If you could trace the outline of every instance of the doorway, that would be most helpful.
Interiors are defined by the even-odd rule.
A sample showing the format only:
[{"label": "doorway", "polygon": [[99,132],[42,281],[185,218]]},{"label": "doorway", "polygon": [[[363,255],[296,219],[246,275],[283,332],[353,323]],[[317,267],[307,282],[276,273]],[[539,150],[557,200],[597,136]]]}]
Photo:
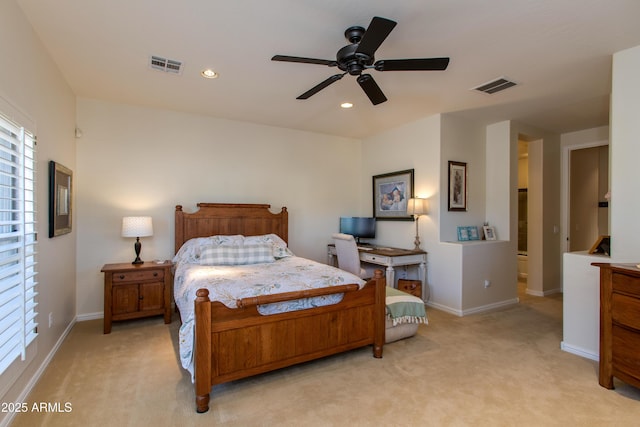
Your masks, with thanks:
[{"label": "doorway", "polygon": [[569,183],[569,217],[568,248],[570,252],[589,250],[600,235],[609,235],[609,222],[608,201],[604,196],[608,192],[609,160],[608,146],[598,146],[585,148],[570,150]]},{"label": "doorway", "polygon": [[[563,146],[562,155],[561,215],[564,226],[563,231],[562,252],[581,251],[588,251],[600,234],[609,235],[609,214],[608,201],[605,197],[609,190],[609,142],[605,139]],[[586,192],[589,202],[582,201],[575,195]]]}]

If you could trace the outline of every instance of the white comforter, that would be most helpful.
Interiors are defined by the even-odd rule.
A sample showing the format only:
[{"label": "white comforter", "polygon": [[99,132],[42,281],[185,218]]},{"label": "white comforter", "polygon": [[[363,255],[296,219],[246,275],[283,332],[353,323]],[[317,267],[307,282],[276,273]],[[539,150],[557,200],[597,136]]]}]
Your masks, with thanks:
[{"label": "white comforter", "polygon": [[[194,330],[193,319],[195,292],[201,288],[206,288],[210,291],[209,298],[213,301],[219,301],[229,308],[236,308],[236,300],[259,295],[272,294],[353,283],[363,286],[365,282],[357,276],[330,266],[296,256],[288,256],[269,263],[229,266],[207,266],[183,262],[177,262],[174,281],[174,297],[183,322],[180,331],[180,355],[182,366],[190,372],[193,380],[193,346]],[[332,304],[341,301],[342,295],[340,294],[259,306],[259,312],[265,315]]]}]

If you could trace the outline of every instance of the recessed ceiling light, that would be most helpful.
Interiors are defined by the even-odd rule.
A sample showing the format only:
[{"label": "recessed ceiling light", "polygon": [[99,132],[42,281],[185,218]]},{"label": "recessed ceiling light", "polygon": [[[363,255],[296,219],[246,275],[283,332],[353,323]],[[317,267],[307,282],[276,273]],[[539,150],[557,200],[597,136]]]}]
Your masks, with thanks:
[{"label": "recessed ceiling light", "polygon": [[211,69],[204,69],[206,70],[201,71],[201,75],[206,78],[211,79],[217,78],[220,75]]},{"label": "recessed ceiling light", "polygon": [[345,102],[341,104],[341,108],[346,109],[352,108],[353,106],[353,104],[349,102]]}]

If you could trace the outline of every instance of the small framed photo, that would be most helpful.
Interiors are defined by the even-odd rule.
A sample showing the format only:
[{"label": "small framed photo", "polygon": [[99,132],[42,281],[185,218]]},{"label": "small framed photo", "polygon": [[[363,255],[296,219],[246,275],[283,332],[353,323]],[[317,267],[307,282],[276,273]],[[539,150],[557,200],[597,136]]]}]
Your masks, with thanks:
[{"label": "small framed photo", "polygon": [[589,254],[601,254],[610,255],[610,235],[600,235],[589,251]]},{"label": "small framed photo", "polygon": [[471,226],[467,227],[467,233],[469,237],[469,240],[480,240],[480,236],[479,234],[478,227],[474,226]]},{"label": "small framed photo", "polygon": [[413,215],[409,214],[407,210],[408,200],[413,197],[414,185],[414,169],[407,170],[389,173],[373,176],[373,216],[378,220],[401,220],[414,221]]},{"label": "small framed photo", "polygon": [[51,238],[72,232],[72,178],[73,174],[71,170],[51,160],[49,163],[49,237]]},{"label": "small framed photo", "polygon": [[448,163],[448,211],[467,211],[467,164],[462,162],[450,161]]},{"label": "small framed photo", "polygon": [[484,234],[486,240],[496,240],[497,238],[496,234],[495,227],[486,225],[488,226],[483,226],[483,230]]},{"label": "small framed photo", "polygon": [[468,241],[470,240],[469,231],[469,227],[463,226],[459,226],[458,225],[457,230],[458,241]]}]

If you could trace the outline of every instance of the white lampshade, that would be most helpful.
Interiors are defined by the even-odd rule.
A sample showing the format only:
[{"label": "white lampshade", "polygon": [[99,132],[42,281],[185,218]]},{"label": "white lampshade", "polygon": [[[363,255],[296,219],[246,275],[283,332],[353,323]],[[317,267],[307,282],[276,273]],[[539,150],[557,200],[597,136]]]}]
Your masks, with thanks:
[{"label": "white lampshade", "polygon": [[407,205],[407,213],[411,215],[415,215],[417,216],[424,215],[428,214],[428,199],[418,198],[409,198]]},{"label": "white lampshade", "polygon": [[153,234],[152,218],[148,216],[144,216],[142,217],[124,217],[122,221],[122,237],[143,237],[152,236]]}]

